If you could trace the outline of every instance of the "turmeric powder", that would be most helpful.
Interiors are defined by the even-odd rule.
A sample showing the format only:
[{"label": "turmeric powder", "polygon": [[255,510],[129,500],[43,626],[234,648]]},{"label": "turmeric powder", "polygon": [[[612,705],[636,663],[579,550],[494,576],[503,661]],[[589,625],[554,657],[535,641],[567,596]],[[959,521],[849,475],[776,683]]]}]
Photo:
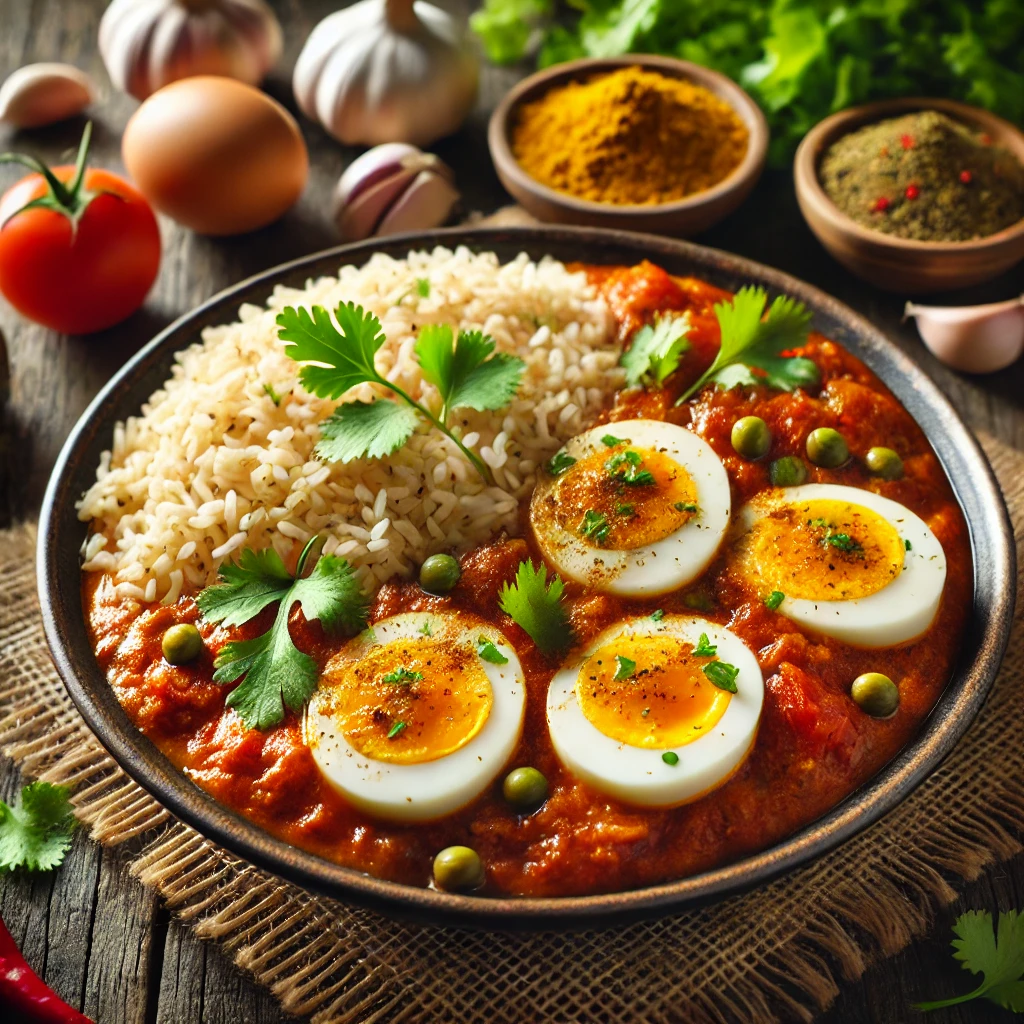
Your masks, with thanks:
[{"label": "turmeric powder", "polygon": [[722,182],[744,159],[750,132],[731,106],[703,86],[638,67],[627,67],[588,80],[558,87],[521,107],[512,133],[512,150],[521,167],[540,183],[585,200],[616,205],[651,205],[677,201]]}]

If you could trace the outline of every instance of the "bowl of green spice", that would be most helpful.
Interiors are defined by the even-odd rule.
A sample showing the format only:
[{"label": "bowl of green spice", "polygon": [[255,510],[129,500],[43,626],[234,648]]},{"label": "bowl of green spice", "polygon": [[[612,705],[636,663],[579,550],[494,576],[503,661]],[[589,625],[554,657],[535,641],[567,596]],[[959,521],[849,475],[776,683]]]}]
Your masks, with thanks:
[{"label": "bowl of green spice", "polygon": [[916,294],[969,286],[995,277],[1024,258],[1024,134],[1007,121],[978,108],[951,100],[903,98],[852,108],[820,122],[804,139],[795,156],[794,173],[798,203],[808,224],[827,250],[853,273],[886,290]]}]

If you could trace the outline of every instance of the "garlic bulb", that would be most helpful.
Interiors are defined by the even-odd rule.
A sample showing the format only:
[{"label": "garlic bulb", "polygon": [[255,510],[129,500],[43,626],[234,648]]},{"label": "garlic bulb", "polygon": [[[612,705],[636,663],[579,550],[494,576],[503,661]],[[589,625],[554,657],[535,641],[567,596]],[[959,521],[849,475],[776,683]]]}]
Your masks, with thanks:
[{"label": "garlic bulb", "polygon": [[404,143],[387,143],[370,150],[360,156],[343,173],[334,194],[334,217],[344,241],[353,241],[369,237],[437,227],[446,221],[459,197],[452,183],[452,171],[437,157]]},{"label": "garlic bulb", "polygon": [[48,125],[78,114],[95,99],[96,89],[88,75],[72,65],[57,63],[36,63],[19,68],[8,77],[0,88],[0,119],[19,128],[29,128]]},{"label": "garlic bulb", "polygon": [[283,38],[278,20],[263,0],[113,0],[101,19],[98,44],[113,85],[141,100],[173,81],[196,75],[213,75],[234,78],[255,86],[280,57]]},{"label": "garlic bulb", "polygon": [[955,369],[970,373],[991,373],[1007,367],[1024,353],[1024,295],[1005,302],[969,307],[937,307],[906,303],[905,317],[915,317],[920,335],[928,348],[939,359]]},{"label": "garlic bulb", "polygon": [[372,145],[395,141],[426,145],[458,129],[475,101],[479,65],[462,32],[447,13],[422,0],[363,0],[328,16],[313,29],[298,59],[293,76],[294,95],[301,110],[343,143]]}]

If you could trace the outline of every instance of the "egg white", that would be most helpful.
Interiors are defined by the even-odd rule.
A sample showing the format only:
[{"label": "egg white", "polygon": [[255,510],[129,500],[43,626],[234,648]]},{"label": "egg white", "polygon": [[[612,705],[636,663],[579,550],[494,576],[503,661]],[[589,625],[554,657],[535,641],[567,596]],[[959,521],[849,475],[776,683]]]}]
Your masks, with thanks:
[{"label": "egg white", "polygon": [[[648,617],[625,620],[600,633],[582,653],[574,657],[552,678],[547,697],[547,718],[552,744],[561,762],[572,774],[595,789],[630,804],[648,807],[670,807],[691,801],[722,784],[744,760],[754,742],[764,697],[763,678],[755,656],[739,637],[723,626],[698,617],[667,615],[659,622]],[[588,658],[621,635],[654,636],[666,634],[696,645],[704,632],[717,647],[717,658],[738,668],[737,689],[721,719],[706,734],[683,745],[660,748],[636,747],[606,735],[588,720],[578,702],[577,689],[580,673]],[[680,759],[674,766],[663,762],[662,753],[673,749]]]},{"label": "egg white", "polygon": [[[461,645],[470,649],[491,685],[493,700],[490,714],[479,732],[461,748],[435,760],[411,764],[394,764],[367,757],[351,745],[328,713],[328,689],[317,689],[306,709],[303,726],[303,735],[323,776],[353,805],[371,815],[395,821],[425,821],[440,818],[468,804],[488,786],[506,764],[518,744],[521,735],[525,705],[525,678],[515,651],[498,629],[454,613],[403,613],[378,622],[351,641],[342,654],[346,659],[360,658],[360,652],[398,640],[424,639],[423,626],[429,622],[434,640],[446,646]],[[509,660],[500,666],[480,659],[476,651],[477,638],[484,636]]]},{"label": "egg white", "polygon": [[772,508],[782,505],[797,505],[810,500],[835,500],[861,506],[883,517],[912,548],[905,551],[902,569],[897,577],[880,590],[863,598],[835,600],[784,597],[777,611],[809,629],[863,648],[888,647],[913,640],[929,628],[940,606],[946,575],[946,560],[941,544],[924,521],[903,505],[868,490],[837,484],[807,484],[765,493],[741,508],[737,518],[738,530],[747,531]]},{"label": "egg white", "polygon": [[628,439],[633,447],[656,449],[684,468],[696,485],[698,513],[666,537],[634,550],[589,546],[578,534],[568,530],[543,513],[541,504],[551,489],[558,486],[558,478],[540,478],[531,503],[531,517],[534,533],[545,556],[561,573],[591,587],[622,596],[651,597],[680,588],[698,577],[714,558],[730,521],[731,497],[728,473],[712,448],[694,432],[673,424],[650,420],[627,420],[596,427],[569,440],[562,450],[578,461],[596,451],[607,450],[600,438],[609,433]]}]

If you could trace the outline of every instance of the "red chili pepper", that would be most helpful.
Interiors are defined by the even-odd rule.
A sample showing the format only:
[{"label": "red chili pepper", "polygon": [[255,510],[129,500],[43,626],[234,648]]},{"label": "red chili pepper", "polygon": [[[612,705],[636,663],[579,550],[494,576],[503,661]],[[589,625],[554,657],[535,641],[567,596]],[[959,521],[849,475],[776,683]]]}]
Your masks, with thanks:
[{"label": "red chili pepper", "polygon": [[962,183],[966,184],[970,184],[972,180],[972,172],[969,170],[964,170],[960,172],[959,178]]},{"label": "red chili pepper", "polygon": [[901,145],[904,150],[908,150],[913,148],[915,144],[912,136],[908,134],[903,134],[901,137]]},{"label": "red chili pepper", "polygon": [[886,197],[882,196],[877,198],[874,202],[871,208],[872,212],[885,212],[890,206],[890,200]]},{"label": "red chili pepper", "polygon": [[905,195],[908,200],[915,200],[919,195],[919,190],[918,186],[914,184],[909,184],[905,191]]},{"label": "red chili pepper", "polygon": [[0,919],[0,1007],[13,1013],[27,1024],[94,1024],[91,1020],[64,1002],[33,972],[24,959],[8,930]]}]

